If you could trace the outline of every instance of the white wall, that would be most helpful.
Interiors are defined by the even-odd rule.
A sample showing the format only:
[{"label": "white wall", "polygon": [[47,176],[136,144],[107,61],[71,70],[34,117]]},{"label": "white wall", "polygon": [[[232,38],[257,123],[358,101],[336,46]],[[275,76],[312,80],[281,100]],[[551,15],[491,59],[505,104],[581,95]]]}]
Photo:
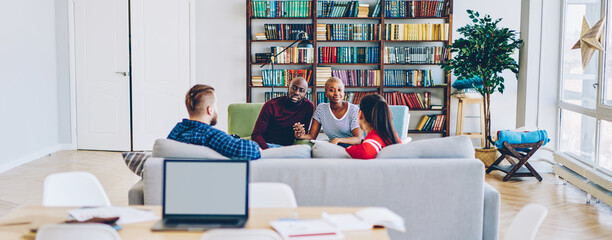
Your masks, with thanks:
[{"label": "white wall", "polygon": [[246,6],[246,1],[242,0],[226,0],[213,3],[199,1],[196,7],[196,69],[197,82],[211,85],[215,88],[219,106],[219,112],[217,128],[227,132],[227,107],[232,103],[242,103],[246,102]]},{"label": "white wall", "polygon": [[0,131],[2,136],[0,140],[0,171],[25,161],[30,160],[58,149],[58,102],[57,89],[55,23],[55,12],[54,1],[33,0],[31,1],[3,1],[0,5],[0,28],[2,32],[0,39],[0,112]]},{"label": "white wall", "polygon": [[71,131],[70,94],[70,77],[69,73],[70,69],[69,62],[69,44],[68,21],[68,0],[55,0],[55,24],[56,42],[57,76],[58,106],[58,114],[59,142],[63,144],[71,144]]},{"label": "white wall", "polygon": [[[457,39],[461,37],[456,31],[459,28],[466,25],[471,22],[466,11],[468,9],[478,11],[481,15],[488,14],[494,19],[503,18],[499,25],[505,27],[518,31],[520,30],[521,10],[521,1],[501,1],[479,0],[454,0],[453,30],[454,30],[452,38]],[[491,98],[491,131],[493,135],[497,130],[510,129],[515,129],[516,117],[517,95],[517,79],[513,72],[507,71],[502,74],[505,80],[505,89],[504,94],[495,93]],[[457,102],[456,98],[451,98],[450,127],[451,135],[454,135],[456,130]],[[465,132],[477,132],[479,128],[478,120],[466,120],[464,127]],[[478,109],[475,104],[466,110],[466,115],[478,115]],[[518,61],[518,50],[514,57]],[[477,146],[480,144],[478,140],[473,142]]]}]

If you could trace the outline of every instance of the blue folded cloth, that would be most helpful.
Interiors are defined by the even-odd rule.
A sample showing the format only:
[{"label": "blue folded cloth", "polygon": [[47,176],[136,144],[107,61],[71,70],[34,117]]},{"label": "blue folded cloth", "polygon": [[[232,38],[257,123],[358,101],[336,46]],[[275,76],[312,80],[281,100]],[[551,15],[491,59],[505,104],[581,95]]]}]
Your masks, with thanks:
[{"label": "blue folded cloth", "polygon": [[498,131],[498,138],[494,145],[498,148],[503,148],[503,142],[507,142],[510,144],[536,143],[540,141],[544,141],[543,144],[544,145],[550,141],[547,134],[546,130],[541,130],[525,132],[518,132],[506,130]]},{"label": "blue folded cloth", "polygon": [[483,85],[483,79],[477,76],[474,76],[474,77],[466,79],[465,78],[461,79],[458,79],[453,82],[452,87],[453,87],[460,90],[463,89],[467,89],[477,87],[479,87]]}]

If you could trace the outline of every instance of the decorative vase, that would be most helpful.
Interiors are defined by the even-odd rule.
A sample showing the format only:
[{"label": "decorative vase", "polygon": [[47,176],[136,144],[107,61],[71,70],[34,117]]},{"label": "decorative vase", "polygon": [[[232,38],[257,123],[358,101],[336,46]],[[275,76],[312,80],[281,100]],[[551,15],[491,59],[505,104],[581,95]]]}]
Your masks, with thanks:
[{"label": "decorative vase", "polygon": [[484,149],[476,148],[475,151],[475,156],[476,158],[481,160],[485,165],[485,167],[488,167],[498,158],[497,149],[493,147],[494,148]]}]

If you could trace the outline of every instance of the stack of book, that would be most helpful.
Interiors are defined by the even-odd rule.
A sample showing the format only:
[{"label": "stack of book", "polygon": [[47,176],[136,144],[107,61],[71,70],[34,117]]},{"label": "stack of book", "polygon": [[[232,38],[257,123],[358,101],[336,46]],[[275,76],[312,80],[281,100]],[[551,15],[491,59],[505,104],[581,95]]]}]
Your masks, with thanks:
[{"label": "stack of book", "polygon": [[263,41],[268,40],[266,36],[266,33],[255,33],[254,40]]},{"label": "stack of book", "polygon": [[423,94],[419,93],[412,93],[390,92],[384,92],[383,96],[387,102],[391,105],[402,105],[407,106],[411,109],[431,109],[431,92],[424,92]]},{"label": "stack of book", "polygon": [[324,86],[327,80],[332,77],[332,68],[330,67],[317,67],[316,74],[316,86]]},{"label": "stack of book", "polygon": [[357,17],[362,18],[368,17],[369,9],[369,5],[367,4],[359,4],[358,8],[358,12]]},{"label": "stack of book", "polygon": [[385,70],[385,86],[395,87],[410,86],[425,87],[429,87],[433,86],[432,70],[409,69],[407,70]]},{"label": "stack of book", "polygon": [[385,24],[385,39],[395,41],[427,41],[425,40],[448,41],[449,23],[435,24],[427,23],[425,24]]},{"label": "stack of book", "polygon": [[332,70],[332,76],[339,78],[343,82],[345,86],[380,86],[380,70],[366,70],[360,69],[362,70]]},{"label": "stack of book", "polygon": [[264,63],[271,59],[271,55],[272,57],[271,53],[256,53],[255,56],[255,63]]},{"label": "stack of book", "polygon": [[263,78],[260,76],[253,76],[251,82],[252,86],[263,86]]},{"label": "stack of book", "polygon": [[446,116],[444,115],[423,115],[418,124],[417,125],[416,130],[421,131],[443,131],[445,130],[445,126]]},{"label": "stack of book", "polygon": [[385,47],[385,50],[383,58],[385,64],[437,64],[442,62],[442,60],[447,58],[447,52],[445,47]]},{"label": "stack of book", "polygon": [[327,24],[317,24],[317,30],[316,28],[317,33],[316,38],[317,40],[321,40],[323,41],[327,40]]}]

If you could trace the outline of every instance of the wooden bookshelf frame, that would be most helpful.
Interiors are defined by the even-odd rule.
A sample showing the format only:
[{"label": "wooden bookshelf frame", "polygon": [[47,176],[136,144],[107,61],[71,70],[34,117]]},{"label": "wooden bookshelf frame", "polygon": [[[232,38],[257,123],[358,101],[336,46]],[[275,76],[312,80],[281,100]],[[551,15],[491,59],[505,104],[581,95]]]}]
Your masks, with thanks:
[{"label": "wooden bookshelf frame", "polygon": [[[407,132],[410,134],[440,134],[443,136],[449,136],[450,118],[451,77],[450,73],[444,72],[446,86],[432,86],[428,87],[418,86],[384,86],[384,72],[386,66],[395,66],[399,67],[416,66],[428,66],[439,65],[430,63],[420,64],[413,63],[405,64],[385,64],[383,60],[385,43],[441,43],[448,45],[452,43],[453,21],[453,14],[454,0],[450,0],[450,8],[449,15],[445,17],[385,17],[386,0],[381,0],[380,13],[379,17],[317,17],[317,0],[311,0],[311,17],[253,17],[252,14],[251,4],[252,0],[246,0],[246,24],[247,28],[246,33],[246,57],[247,61],[246,82],[246,97],[247,102],[252,102],[252,89],[261,89],[272,88],[269,86],[252,86],[251,82],[253,67],[263,64],[253,62],[255,52],[252,52],[252,44],[263,43],[290,43],[294,40],[253,40],[253,36],[252,29],[254,20],[278,19],[291,20],[311,20],[312,28],[312,37],[310,40],[313,44],[313,53],[314,63],[298,63],[276,64],[285,66],[289,65],[302,66],[310,66],[311,74],[311,78],[310,89],[312,93],[313,103],[317,106],[317,89],[323,88],[316,86],[316,70],[319,65],[324,66],[378,66],[382,86],[346,86],[347,90],[352,89],[348,92],[361,91],[376,91],[382,95],[386,89],[414,89],[418,92],[422,92],[431,89],[433,92],[443,90],[442,109],[410,109],[410,111],[429,112],[438,112],[446,117],[444,130],[440,131],[419,131],[411,129]],[[316,33],[318,20],[338,20],[336,19],[353,20],[377,20],[376,23],[380,25],[380,40],[356,41],[317,41]],[[396,40],[385,40],[385,19],[396,21],[425,20],[441,20],[449,24],[448,41],[432,40],[414,41],[404,40],[400,41]],[[326,43],[326,45],[332,43],[376,43],[380,50],[379,57],[380,55],[379,63],[318,63],[318,42]],[[287,86],[275,86],[275,88],[282,89],[287,89]]]}]

